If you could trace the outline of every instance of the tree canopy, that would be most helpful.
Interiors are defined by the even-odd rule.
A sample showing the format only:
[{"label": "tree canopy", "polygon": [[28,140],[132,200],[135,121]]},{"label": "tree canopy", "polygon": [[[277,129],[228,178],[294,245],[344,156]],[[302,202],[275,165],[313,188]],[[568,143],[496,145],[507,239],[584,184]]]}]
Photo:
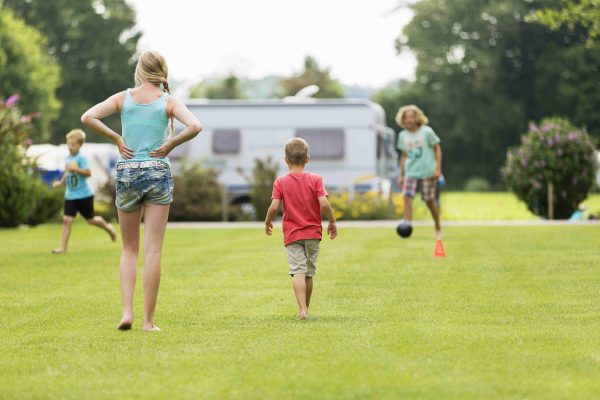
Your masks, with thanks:
[{"label": "tree canopy", "polygon": [[4,6],[13,10],[16,15],[38,30],[47,37],[47,53],[60,64],[62,85],[57,89],[57,95],[62,104],[59,117],[50,128],[52,141],[57,142],[63,141],[65,132],[75,127],[80,127],[80,116],[87,108],[114,93],[133,84],[134,58],[141,33],[135,29],[135,12],[125,0],[32,0],[28,1],[16,0],[4,0]]},{"label": "tree canopy", "polygon": [[38,31],[27,25],[6,8],[0,8],[0,96],[5,99],[14,94],[20,94],[20,108],[25,113],[39,112],[41,116],[34,121],[36,129],[33,133],[35,138],[48,139],[50,125],[56,118],[60,105],[55,93],[60,81],[60,69],[53,58],[49,56],[45,48],[46,40]]},{"label": "tree canopy", "polygon": [[223,79],[215,82],[202,82],[196,85],[190,90],[190,98],[224,99],[244,99],[246,96],[243,91],[240,84],[240,79],[232,74]]},{"label": "tree canopy", "polygon": [[417,57],[416,81],[399,89],[393,97],[380,92],[375,98],[383,100],[389,118],[394,116],[399,105],[414,103],[420,105],[430,117],[431,125],[441,137],[444,154],[444,169],[450,185],[459,186],[472,176],[482,176],[495,185],[500,184],[500,168],[505,158],[507,148],[515,145],[531,120],[538,120],[549,115],[559,115],[569,118],[576,124],[586,126],[593,135],[600,136],[600,113],[594,110],[600,109],[600,80],[594,77],[600,67],[600,46],[585,47],[587,36],[577,31],[562,29],[555,32],[542,25],[526,21],[525,17],[541,6],[550,6],[557,1],[547,1],[541,4],[516,0],[495,1],[485,0],[424,0],[412,5],[415,15],[396,42],[398,51],[411,49]]},{"label": "tree canopy", "polygon": [[339,98],[344,97],[344,89],[341,83],[337,80],[332,78],[330,72],[330,68],[323,68],[319,66],[315,58],[306,55],[304,62],[304,66],[302,71],[282,81],[281,84],[284,96],[293,96],[300,90],[305,87],[313,84],[319,86],[319,91],[313,96],[317,98]]},{"label": "tree canopy", "polygon": [[537,11],[531,18],[532,21],[538,21],[556,30],[565,25],[572,29],[576,29],[578,25],[582,27],[587,31],[588,37],[588,42],[591,46],[596,38],[600,38],[600,0],[562,0],[560,8],[547,8]]}]

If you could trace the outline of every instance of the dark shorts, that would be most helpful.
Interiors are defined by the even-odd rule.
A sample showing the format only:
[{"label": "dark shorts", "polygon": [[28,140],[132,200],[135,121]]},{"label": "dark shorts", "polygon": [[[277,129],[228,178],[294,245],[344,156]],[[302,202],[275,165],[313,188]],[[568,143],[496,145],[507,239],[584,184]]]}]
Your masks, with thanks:
[{"label": "dark shorts", "polygon": [[85,219],[90,219],[94,217],[94,196],[92,196],[80,199],[70,200],[65,199],[64,208],[64,215],[66,216],[75,217],[78,211]]},{"label": "dark shorts", "polygon": [[116,185],[116,206],[119,210],[130,212],[139,209],[142,204],[147,203],[161,205],[169,205],[173,200],[173,181],[170,168],[167,164],[161,163],[162,165],[154,167],[142,168],[125,168],[117,170]]}]

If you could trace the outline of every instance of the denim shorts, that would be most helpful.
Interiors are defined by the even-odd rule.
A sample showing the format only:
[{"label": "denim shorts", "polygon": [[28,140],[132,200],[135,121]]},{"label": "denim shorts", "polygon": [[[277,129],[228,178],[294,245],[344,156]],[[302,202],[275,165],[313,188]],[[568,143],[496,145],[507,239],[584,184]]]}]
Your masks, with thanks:
[{"label": "denim shorts", "polygon": [[116,207],[120,210],[128,212],[137,210],[144,203],[163,205],[170,204],[173,200],[173,194],[174,186],[170,168],[166,163],[164,166],[144,168],[126,168],[117,170],[116,183]]}]

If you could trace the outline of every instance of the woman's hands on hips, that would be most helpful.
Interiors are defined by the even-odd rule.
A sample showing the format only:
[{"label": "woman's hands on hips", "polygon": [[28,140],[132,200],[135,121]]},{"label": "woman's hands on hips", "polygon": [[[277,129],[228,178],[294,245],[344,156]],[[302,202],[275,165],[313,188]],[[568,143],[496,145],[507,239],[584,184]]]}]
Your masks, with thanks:
[{"label": "woman's hands on hips", "polygon": [[118,146],[118,150],[123,159],[129,159],[133,158],[134,154],[134,151],[130,148],[126,146],[124,139],[121,137],[117,140],[116,145]]},{"label": "woman's hands on hips", "polygon": [[159,158],[163,158],[167,156],[173,149],[175,147],[171,141],[167,140],[163,145],[156,149],[150,152],[149,155],[152,157]]}]

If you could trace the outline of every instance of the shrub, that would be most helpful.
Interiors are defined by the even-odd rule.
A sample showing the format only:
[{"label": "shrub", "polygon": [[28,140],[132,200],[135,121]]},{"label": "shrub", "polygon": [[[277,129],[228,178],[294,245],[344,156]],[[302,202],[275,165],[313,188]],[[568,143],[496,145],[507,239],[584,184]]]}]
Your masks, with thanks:
[{"label": "shrub", "polygon": [[255,159],[251,177],[248,177],[241,168],[238,168],[238,172],[243,175],[250,185],[250,201],[254,211],[254,218],[261,221],[265,216],[271,202],[272,188],[279,169],[279,165],[270,156],[263,160],[259,159]]},{"label": "shrub", "polygon": [[172,221],[217,221],[222,219],[222,186],[217,179],[219,174],[216,170],[203,168],[200,164],[193,164],[188,166],[184,165],[179,174],[174,177],[174,200],[171,206],[169,218]]},{"label": "shrub", "polygon": [[491,187],[489,183],[485,178],[477,177],[473,177],[468,180],[465,185],[464,190],[468,192],[486,192],[491,190]]},{"label": "shrub", "polygon": [[54,189],[54,190],[38,180],[34,184],[32,193],[33,197],[36,201],[31,211],[27,216],[25,223],[28,225],[35,226],[50,220],[56,219],[63,207],[64,201],[64,190]]},{"label": "shrub", "polygon": [[557,118],[542,119],[540,126],[530,124],[529,131],[524,135],[520,146],[508,151],[506,163],[502,171],[506,184],[527,206],[535,214],[542,217],[548,216],[548,183],[554,186],[554,218],[559,219],[566,219],[576,210],[578,206],[588,195],[594,184],[595,172],[597,167],[595,143],[585,130],[575,127],[568,120]]},{"label": "shrub", "polygon": [[18,96],[11,96],[5,101],[0,101],[0,227],[15,227],[25,223],[33,225],[41,223],[57,214],[61,207],[62,201],[59,196],[44,185],[35,173],[35,165],[25,158],[25,145],[32,130],[31,121],[35,114],[22,115],[17,106]]},{"label": "shrub", "polygon": [[31,211],[35,206],[34,187],[36,182],[28,174],[22,164],[23,158],[19,152],[17,147],[9,144],[2,144],[0,147],[0,227],[16,227],[24,223]]},{"label": "shrub", "polygon": [[[371,191],[364,193],[357,193],[351,198],[348,192],[331,193],[328,199],[334,212],[336,219],[345,220],[363,220],[398,219],[403,218],[404,208],[403,197],[401,193],[394,193],[392,197],[392,203],[389,205],[389,198],[382,196],[378,191]],[[428,218],[429,212],[423,202],[415,201],[413,204],[413,219],[418,220]]]},{"label": "shrub", "polygon": [[[348,192],[337,193],[329,196],[329,200],[335,215],[336,219],[344,220],[363,220],[384,219],[388,219],[388,199],[382,197],[376,190],[364,193],[357,193],[351,198]],[[399,204],[402,208],[402,203]]]},{"label": "shrub", "polygon": [[109,222],[116,220],[117,215],[117,211],[115,203],[116,197],[116,191],[115,180],[111,177],[105,184],[98,188],[98,190],[94,198],[94,210],[96,215],[100,216]]}]

